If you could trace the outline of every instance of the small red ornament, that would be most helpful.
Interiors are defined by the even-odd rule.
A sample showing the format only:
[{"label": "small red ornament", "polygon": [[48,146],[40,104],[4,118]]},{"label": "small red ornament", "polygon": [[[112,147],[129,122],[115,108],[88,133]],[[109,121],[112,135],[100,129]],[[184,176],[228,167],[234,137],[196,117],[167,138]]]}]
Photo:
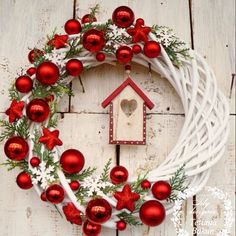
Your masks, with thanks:
[{"label": "small red ornament", "polygon": [[34,75],[36,72],[36,68],[34,67],[29,67],[31,68],[27,69],[26,73],[30,76]]},{"label": "small red ornament", "polygon": [[41,162],[41,160],[37,157],[33,157],[30,159],[30,163],[32,167],[38,167]]},{"label": "small red ornament", "polygon": [[82,23],[83,24],[95,22],[97,21],[96,17],[91,15],[92,14],[87,14],[83,16],[81,21]]},{"label": "small red ornament", "polygon": [[74,174],[79,172],[83,169],[85,161],[83,154],[79,151],[75,149],[69,149],[65,151],[64,151],[61,156],[60,161],[61,166],[64,172],[68,174]]},{"label": "small red ornament", "polygon": [[24,107],[25,103],[22,101],[17,102],[15,99],[11,102],[11,103],[10,107],[7,109],[5,113],[9,116],[9,121],[10,123],[14,122],[18,119],[19,119],[23,116],[22,111]]},{"label": "small red ornament", "polygon": [[49,40],[47,44],[50,46],[52,46],[57,49],[59,49],[65,47],[66,47],[68,39],[69,38],[68,35],[61,35],[55,34],[53,38],[50,40]]},{"label": "small red ornament", "polygon": [[49,186],[46,191],[46,197],[48,201],[54,204],[58,204],[62,202],[64,199],[64,194],[65,196],[64,190],[61,186],[57,184],[52,184],[54,185]]},{"label": "small red ornament", "polygon": [[20,188],[25,190],[29,189],[33,186],[32,183],[31,178],[29,174],[23,171],[22,173],[21,171],[20,175],[19,173],[16,180],[17,184]]},{"label": "small red ornament", "polygon": [[33,87],[33,83],[30,77],[25,75],[18,77],[15,82],[15,86],[17,90],[21,93],[27,93],[31,91]]},{"label": "small red ornament", "polygon": [[42,62],[38,67],[36,71],[36,79],[41,83],[45,85],[52,85],[56,83],[60,76],[59,69],[54,63],[48,61],[46,62]]},{"label": "small red ornament", "polygon": [[6,155],[9,159],[11,159],[15,161],[19,161],[23,160],[27,156],[29,149],[28,143],[21,137],[17,136],[16,136],[7,140],[7,141],[4,146],[4,151]]},{"label": "small red ornament", "polygon": [[117,200],[116,210],[120,210],[125,208],[132,212],[135,208],[135,201],[137,201],[140,197],[140,195],[136,193],[131,191],[131,188],[127,183],[123,188],[121,192],[116,191],[114,195],[114,196]]},{"label": "small red ornament", "polygon": [[64,26],[65,32],[70,35],[73,34],[77,34],[81,32],[81,25],[79,21],[75,19],[71,19],[67,21]]},{"label": "small red ornament", "polygon": [[50,95],[49,95],[44,99],[48,102],[50,102],[54,101],[54,95],[52,94]]},{"label": "small red ornament", "polygon": [[125,221],[121,220],[117,222],[116,223],[116,228],[120,231],[124,231],[125,230],[127,225]]},{"label": "small red ornament", "polygon": [[168,198],[169,196],[170,198],[171,192],[171,187],[169,183],[165,181],[157,181],[157,182],[153,184],[152,189],[152,193],[156,199],[157,198],[159,200],[164,200]]},{"label": "small red ornament", "polygon": [[50,109],[48,104],[45,100],[41,99],[34,99],[27,105],[26,110],[27,117],[31,120],[35,122],[42,122],[46,120],[50,112]]},{"label": "small red ornament", "polygon": [[139,54],[142,50],[141,46],[137,44],[136,44],[132,46],[132,50],[134,54]]},{"label": "small red ornament", "polygon": [[120,184],[121,183],[126,182],[128,178],[128,171],[125,167],[121,166],[116,166],[113,168],[112,169],[110,173],[110,178],[112,183],[116,185]]},{"label": "small red ornament", "polygon": [[36,49],[31,50],[28,55],[28,59],[30,63],[34,63],[36,61],[42,56],[44,55],[44,52],[40,50],[35,48]]},{"label": "small red ornament", "polygon": [[145,23],[143,19],[142,18],[138,18],[136,21],[136,23],[140,25],[144,25]]},{"label": "small red ornament", "polygon": [[126,28],[132,25],[134,21],[134,14],[132,10],[129,7],[125,6],[121,6],[117,8],[116,8],[114,12],[113,11],[112,19],[115,25],[116,25],[121,28]]},{"label": "small red ornament", "polygon": [[90,200],[86,208],[86,217],[92,222],[96,224],[100,224],[104,223],[110,219],[112,211],[112,209],[110,205],[105,199],[101,198],[95,198],[97,199]]},{"label": "small red ornament", "polygon": [[88,220],[86,220],[83,225],[83,232],[85,235],[86,236],[99,236],[99,235],[101,231],[101,225],[97,224],[95,224],[91,222]]},{"label": "small red ornament", "polygon": [[132,49],[130,47],[126,46],[120,46],[116,52],[116,57],[119,62],[124,64],[128,63],[132,60],[133,54]]},{"label": "small red ornament", "polygon": [[47,201],[46,192],[42,192],[40,196],[41,200],[46,202]]},{"label": "small red ornament", "polygon": [[143,51],[146,56],[150,58],[154,58],[158,56],[159,55],[161,51],[161,47],[160,47],[159,43],[158,43],[155,41],[149,41],[145,43]]},{"label": "small red ornament", "polygon": [[155,226],[159,225],[164,221],[165,217],[165,209],[163,205],[159,202],[155,200],[149,200],[142,205],[139,211],[139,216],[142,222],[147,225],[150,226]]},{"label": "small red ornament", "polygon": [[104,47],[105,43],[104,33],[101,31],[95,29],[91,29],[84,33],[82,41],[83,45],[84,48],[91,52],[97,52],[101,50]]},{"label": "small red ornament", "polygon": [[141,187],[144,189],[150,189],[151,187],[151,182],[147,180],[143,180],[141,183]]},{"label": "small red ornament", "polygon": [[68,74],[72,76],[76,76],[80,75],[83,70],[83,65],[81,61],[77,59],[70,59],[66,64],[66,70]]},{"label": "small red ornament", "polygon": [[67,203],[63,208],[62,208],[67,220],[73,224],[79,225],[83,225],[82,224],[81,212],[76,208],[72,202]]},{"label": "small red ornament", "polygon": [[79,189],[80,185],[80,183],[78,181],[74,180],[75,181],[71,181],[69,184],[70,188],[74,191],[77,191]]},{"label": "small red ornament", "polygon": [[101,62],[104,61],[106,56],[105,55],[103,52],[100,52],[96,54],[96,60]]}]

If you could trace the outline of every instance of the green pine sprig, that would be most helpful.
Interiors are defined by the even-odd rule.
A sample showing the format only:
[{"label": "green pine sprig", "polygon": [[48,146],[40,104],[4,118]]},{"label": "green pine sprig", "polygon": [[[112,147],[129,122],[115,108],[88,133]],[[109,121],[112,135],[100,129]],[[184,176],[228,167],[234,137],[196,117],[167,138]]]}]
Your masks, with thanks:
[{"label": "green pine sprig", "polygon": [[2,166],[6,166],[8,171],[10,171],[16,168],[19,168],[24,171],[29,172],[28,168],[28,164],[26,160],[16,161],[11,160],[7,160],[6,162],[0,164]]},{"label": "green pine sprig", "polygon": [[82,181],[86,178],[92,175],[96,170],[95,166],[94,168],[88,167],[88,168],[83,170],[82,172],[78,174],[67,175],[65,176],[71,180],[75,180]]},{"label": "green pine sprig", "polygon": [[9,94],[9,96],[8,94],[10,101],[15,100],[20,101],[20,94],[17,90],[15,86],[15,84],[14,82],[8,90]]},{"label": "green pine sprig", "polygon": [[105,182],[109,181],[109,176],[110,168],[112,161],[112,159],[110,158],[104,167],[103,171],[100,177],[101,180]]},{"label": "green pine sprig", "polygon": [[125,221],[127,224],[135,226],[142,225],[142,223],[135,218],[132,213],[128,213],[124,211],[123,211],[117,215],[120,219]]}]

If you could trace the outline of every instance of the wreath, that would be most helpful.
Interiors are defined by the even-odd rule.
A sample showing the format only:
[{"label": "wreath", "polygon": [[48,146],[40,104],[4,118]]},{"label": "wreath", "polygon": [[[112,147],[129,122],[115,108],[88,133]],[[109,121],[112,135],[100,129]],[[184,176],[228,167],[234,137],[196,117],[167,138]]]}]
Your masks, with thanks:
[{"label": "wreath", "polygon": [[[124,230],[127,224],[134,225],[145,224],[149,226],[157,226],[163,222],[166,215],[172,212],[174,203],[178,199],[179,193],[193,186],[195,190],[189,197],[195,194],[203,188],[209,176],[211,167],[222,157],[227,139],[229,111],[226,99],[217,88],[214,74],[205,61],[198,53],[190,49],[176,37],[172,30],[167,27],[155,25],[151,27],[145,26],[144,20],[140,18],[136,19],[132,10],[125,6],[118,7],[113,13],[112,18],[105,23],[99,23],[96,18],[97,6],[80,20],[71,19],[66,22],[64,27],[66,34],[60,35],[55,32],[49,36],[44,48],[40,50],[35,48],[29,52],[28,57],[33,66],[16,79],[9,90],[10,106],[5,112],[9,119],[0,121],[4,129],[0,137],[1,142],[6,139],[4,150],[8,158],[4,164],[11,170],[18,166],[21,170],[16,180],[18,186],[22,189],[29,189],[33,186],[42,200],[54,204],[58,211],[63,214],[69,222],[79,225],[83,225],[83,232],[87,235],[99,235],[102,226],[120,230]],[[180,97],[185,111],[185,121],[177,143],[164,162],[159,165],[157,169],[135,176],[129,177],[128,170],[123,166],[111,167],[111,159],[104,167],[103,172],[95,175],[96,168],[92,167],[84,169],[85,158],[79,150],[74,149],[62,150],[62,140],[57,129],[57,105],[60,98],[65,94],[74,95],[69,85],[72,79],[80,76],[81,72],[104,63],[113,64],[117,61],[124,64],[128,77],[131,69],[130,63],[134,62],[144,66],[150,65],[153,70],[168,80],[175,89]]]}]

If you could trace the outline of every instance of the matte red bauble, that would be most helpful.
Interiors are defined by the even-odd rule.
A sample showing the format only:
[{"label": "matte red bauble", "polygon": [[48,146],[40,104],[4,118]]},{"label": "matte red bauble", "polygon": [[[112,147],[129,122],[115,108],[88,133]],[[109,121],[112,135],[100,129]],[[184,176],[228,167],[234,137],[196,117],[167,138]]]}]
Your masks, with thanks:
[{"label": "matte red bauble", "polygon": [[115,25],[122,28],[126,28],[132,25],[134,21],[134,14],[132,10],[129,7],[125,6],[121,6],[117,8],[116,8],[114,12],[113,11],[112,19]]},{"label": "matte red bauble", "polygon": [[38,49],[34,49],[30,51],[28,55],[28,59],[30,63],[34,63],[36,61],[42,56],[44,55],[44,52]]},{"label": "matte red bauble", "polygon": [[97,224],[101,224],[104,223],[110,219],[112,211],[112,209],[110,205],[105,199],[101,198],[97,198],[89,201],[87,206],[86,209],[86,217],[92,222]]},{"label": "matte red bauble", "polygon": [[79,172],[83,169],[85,161],[83,154],[79,151],[75,149],[69,149],[65,151],[64,151],[61,156],[60,161],[61,166],[64,172],[68,174],[74,174]]},{"label": "matte red bauble", "polygon": [[96,54],[96,60],[101,62],[105,60],[105,56],[106,57],[104,53],[100,52]]},{"label": "matte red bauble", "polygon": [[152,192],[153,196],[159,200],[164,200],[168,198],[169,196],[170,198],[171,192],[171,187],[169,183],[165,181],[157,181],[157,182],[153,184],[152,188]]},{"label": "matte red bauble", "polygon": [[142,50],[141,46],[137,44],[136,44],[132,46],[132,50],[134,54],[137,54],[141,52]]},{"label": "matte red bauble", "polygon": [[16,136],[7,140],[4,147],[4,151],[7,157],[15,161],[19,161],[23,160],[27,156],[29,149],[28,143],[21,137]]},{"label": "matte red bauble", "polygon": [[147,180],[143,180],[141,183],[141,187],[144,189],[148,189],[151,188],[151,182]]},{"label": "matte red bauble", "polygon": [[58,204],[62,202],[64,199],[64,194],[65,196],[64,190],[61,186],[57,184],[52,184],[54,185],[49,186],[46,191],[46,196],[47,200],[54,204]]},{"label": "matte red bauble", "polygon": [[80,75],[83,70],[83,65],[81,61],[77,59],[73,59],[69,60],[66,64],[66,70],[68,74],[72,76],[76,76]]},{"label": "matte red bauble", "polygon": [[83,225],[83,232],[85,235],[86,236],[98,236],[100,234],[101,230],[101,225],[97,224],[95,224],[87,220],[86,220]]},{"label": "matte red bauble", "polygon": [[32,167],[38,167],[41,162],[41,160],[37,157],[33,157],[30,159],[30,163]]},{"label": "matte red bauble", "polygon": [[21,93],[27,93],[31,91],[33,87],[33,83],[30,77],[25,75],[18,77],[15,82],[15,86],[17,90]]},{"label": "matte red bauble", "polygon": [[68,20],[65,24],[64,28],[66,33],[70,35],[73,34],[77,34],[81,32],[81,25],[79,21],[75,19],[72,19]]},{"label": "matte red bauble", "polygon": [[36,79],[41,83],[45,85],[52,85],[56,83],[59,78],[60,74],[59,72],[59,68],[54,63],[47,61],[46,62],[42,62],[37,68],[36,73]]},{"label": "matte red bauble", "polygon": [[69,184],[70,188],[74,191],[77,191],[79,189],[80,185],[80,183],[78,181],[74,180],[75,181],[71,181]]},{"label": "matte red bauble", "polygon": [[22,173],[21,171],[20,175],[19,173],[16,180],[17,184],[20,188],[25,190],[29,189],[33,186],[32,183],[31,178],[29,174],[23,171]]},{"label": "matte red bauble", "polygon": [[42,99],[34,99],[27,105],[26,110],[27,117],[31,120],[35,122],[42,122],[46,120],[49,114],[50,110],[48,103],[44,100]]},{"label": "matte red bauble", "polygon": [[160,53],[161,52],[161,48],[159,44],[160,43],[158,43],[155,41],[147,41],[149,42],[145,43],[143,51],[146,57],[147,56],[149,58],[153,58],[157,57]]},{"label": "matte red bauble", "polygon": [[40,196],[41,200],[46,202],[47,201],[46,192],[42,192]]},{"label": "matte red bauble", "polygon": [[84,48],[91,52],[97,52],[101,50],[104,46],[105,44],[104,33],[101,31],[95,29],[91,29],[84,33],[82,41],[83,45]]},{"label": "matte red bauble", "polygon": [[34,67],[29,67],[31,68],[27,69],[26,73],[30,76],[34,75],[36,72],[36,68]]},{"label": "matte red bauble", "polygon": [[142,205],[139,211],[139,216],[142,222],[147,225],[150,226],[155,226],[159,225],[164,221],[165,217],[165,209],[163,205],[159,202],[155,200],[149,200]]},{"label": "matte red bauble", "polygon": [[83,24],[87,23],[96,22],[97,21],[96,17],[89,14],[87,14],[83,16],[81,21],[82,23]]},{"label": "matte red bauble", "polygon": [[132,49],[130,47],[126,46],[121,46],[121,48],[120,46],[116,52],[116,57],[119,62],[124,64],[128,63],[132,60],[133,54]]},{"label": "matte red bauble", "polygon": [[128,171],[125,167],[121,166],[116,166],[113,168],[112,169],[110,173],[110,178],[112,183],[116,185],[122,183],[126,182],[128,178]]},{"label": "matte red bauble", "polygon": [[127,225],[125,221],[121,220],[116,223],[116,228],[120,231],[121,231],[125,230]]}]

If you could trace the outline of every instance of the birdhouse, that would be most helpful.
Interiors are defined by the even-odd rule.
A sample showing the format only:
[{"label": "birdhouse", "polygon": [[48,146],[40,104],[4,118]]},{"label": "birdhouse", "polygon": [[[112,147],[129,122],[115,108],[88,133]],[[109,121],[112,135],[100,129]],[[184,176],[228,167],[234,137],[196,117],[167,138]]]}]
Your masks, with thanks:
[{"label": "birdhouse", "polygon": [[102,107],[105,108],[109,105],[110,122],[109,129],[109,143],[112,144],[143,145],[147,144],[146,143],[146,107],[151,109],[155,106],[150,100],[134,82],[131,78],[128,78],[109,96],[102,102]]}]

